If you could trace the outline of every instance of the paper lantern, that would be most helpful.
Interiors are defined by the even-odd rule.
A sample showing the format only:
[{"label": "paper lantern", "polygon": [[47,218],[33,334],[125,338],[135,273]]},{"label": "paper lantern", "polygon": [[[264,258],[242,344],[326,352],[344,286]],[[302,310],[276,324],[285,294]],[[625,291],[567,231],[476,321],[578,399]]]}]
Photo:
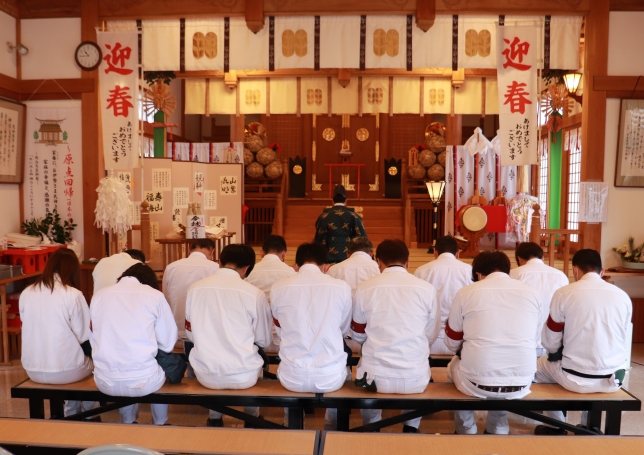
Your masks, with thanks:
[{"label": "paper lantern", "polygon": [[272,163],[268,164],[265,168],[265,173],[266,177],[273,179],[277,179],[281,177],[283,172],[283,167],[281,162],[279,161],[273,161]]},{"label": "paper lantern", "polygon": [[270,148],[266,147],[258,151],[256,155],[256,161],[263,165],[267,165],[275,161],[276,157],[276,152]]},{"label": "paper lantern", "polygon": [[247,148],[244,148],[244,165],[247,166],[253,162],[255,158],[253,153]]},{"label": "paper lantern", "polygon": [[446,164],[446,151],[444,151],[437,155],[437,160],[438,164],[439,164],[445,168]]},{"label": "paper lantern", "polygon": [[263,176],[264,172],[264,167],[260,164],[256,162],[251,162],[246,168],[246,175],[250,178],[260,178]]},{"label": "paper lantern", "polygon": [[408,169],[409,177],[413,178],[414,179],[423,179],[425,175],[425,167],[420,164],[419,164],[415,166],[410,166]]},{"label": "paper lantern", "polygon": [[427,175],[430,180],[437,181],[443,180],[445,176],[445,169],[439,164],[433,164],[427,171]]},{"label": "paper lantern", "polygon": [[436,160],[436,155],[432,152],[428,150],[425,150],[418,155],[418,161],[423,167],[427,168],[435,164]]}]

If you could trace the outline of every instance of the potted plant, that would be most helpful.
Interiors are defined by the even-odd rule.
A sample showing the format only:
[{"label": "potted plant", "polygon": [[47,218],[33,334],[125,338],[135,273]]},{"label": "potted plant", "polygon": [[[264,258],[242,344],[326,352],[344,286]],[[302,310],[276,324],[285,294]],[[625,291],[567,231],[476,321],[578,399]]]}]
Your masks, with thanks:
[{"label": "potted plant", "polygon": [[613,248],[613,250],[620,255],[622,262],[622,267],[630,269],[644,269],[644,243],[643,243],[636,247],[633,237],[629,237],[627,244],[622,245],[621,247]]},{"label": "potted plant", "polygon": [[62,244],[68,243],[72,241],[71,233],[77,225],[73,223],[73,219],[65,220],[61,225],[61,218],[56,209],[51,212],[49,212],[45,218],[39,219],[34,218],[26,221],[21,225],[26,235],[40,236],[45,244],[50,242]]}]

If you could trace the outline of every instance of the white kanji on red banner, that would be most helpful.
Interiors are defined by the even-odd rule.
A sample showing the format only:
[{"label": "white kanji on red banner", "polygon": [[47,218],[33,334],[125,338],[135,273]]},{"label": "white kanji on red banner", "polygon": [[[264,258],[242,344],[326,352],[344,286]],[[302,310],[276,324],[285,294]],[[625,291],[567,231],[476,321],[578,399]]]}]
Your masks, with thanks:
[{"label": "white kanji on red banner", "polygon": [[537,145],[538,141],[537,118],[538,101],[537,84],[537,30],[536,26],[498,26],[497,39],[497,66],[500,122],[499,136],[501,140],[501,166],[507,166],[537,164]]},{"label": "white kanji on red banner", "polygon": [[137,32],[98,32],[98,43],[102,50],[103,58],[99,67],[100,95],[104,156],[106,170],[139,167],[139,148],[138,89],[139,85],[137,64],[138,54],[138,39]]}]

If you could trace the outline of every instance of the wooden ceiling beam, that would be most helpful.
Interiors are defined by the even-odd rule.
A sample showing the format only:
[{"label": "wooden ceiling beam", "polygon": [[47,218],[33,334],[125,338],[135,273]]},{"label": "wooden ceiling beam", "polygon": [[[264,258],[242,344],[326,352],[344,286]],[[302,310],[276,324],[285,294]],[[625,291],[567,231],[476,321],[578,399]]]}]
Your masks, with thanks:
[{"label": "wooden ceiling beam", "polygon": [[0,0],[0,11],[1,11],[15,18],[19,18],[20,16],[18,1],[16,0]]},{"label": "wooden ceiling beam", "polygon": [[259,32],[264,26],[264,0],[245,0],[245,18],[248,29],[255,33]]},{"label": "wooden ceiling beam", "polygon": [[19,0],[20,15],[20,19],[55,18],[80,17],[81,13],[80,0]]},{"label": "wooden ceiling beam", "polygon": [[436,0],[417,0],[416,19],[416,25],[422,30],[426,32],[431,28],[435,21],[436,15]]},{"label": "wooden ceiling beam", "polygon": [[596,91],[621,91],[625,92],[644,91],[644,75],[640,76],[595,76],[593,79],[593,89]]}]

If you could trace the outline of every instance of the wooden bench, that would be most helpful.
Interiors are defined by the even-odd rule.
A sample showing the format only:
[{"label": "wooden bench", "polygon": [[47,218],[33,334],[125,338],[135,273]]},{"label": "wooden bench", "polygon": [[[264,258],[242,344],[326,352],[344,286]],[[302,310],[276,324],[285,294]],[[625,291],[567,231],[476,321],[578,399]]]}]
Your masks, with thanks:
[{"label": "wooden bench", "polygon": [[[530,394],[522,399],[511,400],[499,399],[482,399],[461,394],[452,383],[430,383],[423,393],[406,395],[369,392],[350,383],[346,383],[341,389],[335,392],[323,394],[320,407],[338,409],[338,431],[372,431],[419,417],[447,410],[504,410],[545,423],[551,424],[579,434],[600,434],[602,412],[606,413],[604,434],[620,435],[621,411],[641,411],[641,401],[623,389],[613,393],[580,394],[568,391],[556,384],[532,384]],[[351,409],[413,409],[413,411],[356,428],[349,429],[349,414]],[[581,411],[589,411],[588,424],[586,429],[570,425],[534,412],[546,410]]]},{"label": "wooden bench", "polygon": [[[28,379],[11,388],[11,398],[27,398],[29,402],[29,411],[31,419],[44,419],[44,399],[50,400],[51,419],[79,420],[136,403],[149,403],[197,405],[237,418],[261,428],[283,429],[285,427],[231,408],[231,406],[288,407],[289,429],[303,429],[303,408],[312,406],[319,401],[319,394],[291,392],[283,388],[278,381],[261,380],[252,388],[241,390],[215,390],[206,388],[199,384],[197,380],[184,378],[181,384],[172,385],[167,383],[157,392],[143,397],[116,397],[103,394],[95,385],[93,376],[72,384],[61,385],[39,384]],[[107,404],[98,408],[68,417],[64,417],[64,400],[97,401]]]},{"label": "wooden bench", "polygon": [[400,453],[425,455],[432,454],[467,455],[493,454],[516,455],[561,455],[584,454],[588,455],[611,454],[635,454],[644,452],[644,438],[638,437],[574,437],[507,435],[418,435],[387,433],[378,434],[366,433],[349,433],[323,432],[320,455],[388,455]]},{"label": "wooden bench", "polygon": [[14,419],[0,419],[0,445],[15,454],[25,453],[34,454],[68,453],[75,454],[87,448],[108,444],[128,444],[144,447],[164,453],[219,454],[306,455],[318,455],[319,431],[288,431],[278,432],[266,430],[235,429],[225,428],[202,428],[171,426],[131,425]]}]

